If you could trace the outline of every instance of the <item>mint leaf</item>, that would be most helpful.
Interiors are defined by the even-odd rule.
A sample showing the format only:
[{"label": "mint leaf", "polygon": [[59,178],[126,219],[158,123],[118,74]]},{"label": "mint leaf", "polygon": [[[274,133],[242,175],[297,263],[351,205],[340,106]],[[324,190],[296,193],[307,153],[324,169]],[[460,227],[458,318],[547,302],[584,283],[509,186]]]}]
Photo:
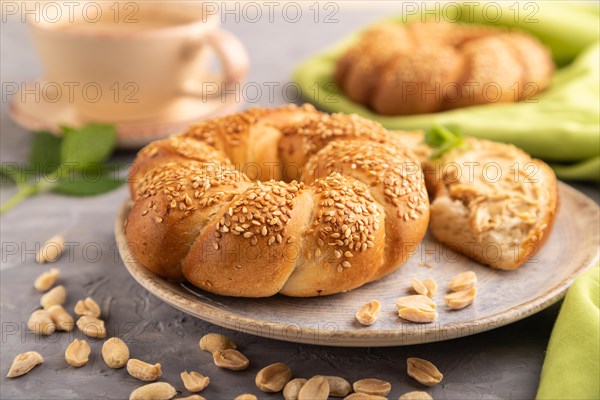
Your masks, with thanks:
[{"label": "mint leaf", "polygon": [[464,145],[464,141],[461,135],[456,128],[457,127],[444,126],[437,124],[425,132],[424,140],[426,144],[434,149],[430,157],[432,159],[438,158],[445,153],[450,150]]},{"label": "mint leaf", "polygon": [[109,173],[100,176],[92,177],[87,177],[81,174],[78,174],[74,176],[61,178],[53,188],[52,191],[56,193],[73,196],[90,196],[105,193],[116,189],[124,183],[124,179]]},{"label": "mint leaf", "polygon": [[80,169],[91,163],[101,163],[109,157],[115,147],[116,137],[114,126],[105,124],[88,124],[76,129],[62,126],[63,136],[60,157],[63,164],[71,164],[75,165]]},{"label": "mint leaf", "polygon": [[49,132],[34,132],[29,160],[30,169],[37,171],[40,173],[49,173],[55,170],[60,164],[60,158],[61,138]]}]

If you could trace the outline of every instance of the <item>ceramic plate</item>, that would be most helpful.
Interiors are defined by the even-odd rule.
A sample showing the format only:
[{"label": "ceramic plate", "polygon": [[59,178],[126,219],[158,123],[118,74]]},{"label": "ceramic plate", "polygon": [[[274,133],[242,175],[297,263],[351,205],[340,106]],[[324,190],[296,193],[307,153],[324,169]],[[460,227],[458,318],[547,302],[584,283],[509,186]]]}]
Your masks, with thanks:
[{"label": "ceramic plate", "polygon": [[[534,314],[560,300],[577,275],[598,262],[599,250],[599,208],[592,200],[562,182],[559,191],[561,207],[553,230],[545,245],[533,258],[515,272],[494,270],[467,259],[426,237],[416,254],[396,272],[379,281],[371,283],[347,293],[317,298],[289,298],[281,295],[260,299],[231,298],[210,294],[187,284],[169,282],[146,270],[130,254],[125,243],[123,224],[129,210],[128,201],[122,208],[116,220],[115,233],[121,256],[128,271],[140,284],[160,299],[180,310],[217,325],[260,336],[287,341],[336,346],[396,346],[441,341],[474,334],[502,326]],[[438,306],[439,318],[434,324],[417,324],[404,321],[398,318],[395,302],[398,297],[409,295],[412,276],[423,278],[431,277],[439,284],[438,292],[434,298]],[[478,294],[475,303],[461,311],[448,310],[443,300],[450,277],[465,270],[474,270],[478,277]],[[355,320],[354,315],[359,306],[373,299],[378,299],[382,305],[381,315],[374,325],[364,327]]]}]

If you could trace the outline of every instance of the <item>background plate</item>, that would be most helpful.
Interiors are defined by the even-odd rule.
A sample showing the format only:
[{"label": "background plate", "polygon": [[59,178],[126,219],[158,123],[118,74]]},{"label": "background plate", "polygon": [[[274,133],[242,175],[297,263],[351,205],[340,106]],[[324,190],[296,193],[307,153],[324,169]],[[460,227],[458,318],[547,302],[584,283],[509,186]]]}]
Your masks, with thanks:
[{"label": "background plate", "polygon": [[[317,298],[291,298],[279,295],[268,298],[256,299],[225,297],[207,293],[188,284],[170,282],[147,270],[133,258],[127,247],[123,231],[123,224],[129,210],[129,201],[124,204],[116,219],[115,234],[121,257],[130,274],[144,287],[160,299],[187,313],[220,326],[260,336],[287,341],[335,346],[396,346],[441,341],[474,334],[502,326],[529,316],[553,304],[561,298],[578,274],[598,262],[600,214],[598,206],[590,199],[564,183],[560,183],[559,192],[561,207],[552,232],[545,245],[533,258],[515,272],[494,270],[467,259],[426,237],[415,254],[396,272],[379,281],[371,283],[347,293]],[[413,276],[421,278],[432,277],[438,284],[438,292],[434,298],[438,306],[439,319],[433,324],[417,324],[404,321],[397,316],[395,302],[398,297],[410,294],[410,283]],[[448,310],[443,301],[450,277],[465,270],[474,270],[478,277],[478,295],[474,304],[462,310],[454,311]],[[372,326],[364,327],[355,320],[354,315],[358,307],[372,299],[377,299],[383,304],[379,320]]]}]

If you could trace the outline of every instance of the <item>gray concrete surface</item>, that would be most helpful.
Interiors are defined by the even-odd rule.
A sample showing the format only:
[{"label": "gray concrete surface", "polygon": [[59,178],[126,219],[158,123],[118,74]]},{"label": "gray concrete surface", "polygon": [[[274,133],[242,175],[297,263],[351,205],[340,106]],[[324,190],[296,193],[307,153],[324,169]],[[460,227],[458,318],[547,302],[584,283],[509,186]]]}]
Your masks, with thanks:
[{"label": "gray concrete surface", "polygon": [[[89,364],[79,369],[69,367],[64,360],[64,350],[73,337],[81,338],[80,332],[40,338],[25,330],[25,322],[38,303],[39,295],[32,287],[33,280],[44,268],[34,262],[36,245],[57,233],[62,233],[71,244],[68,253],[55,265],[62,271],[62,282],[68,290],[67,308],[72,309],[77,299],[90,295],[97,299],[103,308],[109,335],[118,335],[128,342],[133,357],[162,364],[164,373],[161,380],[168,381],[187,396],[178,374],[184,370],[197,370],[211,377],[211,384],[202,394],[208,399],[232,399],[240,393],[255,393],[261,398],[280,398],[280,395],[262,394],[254,384],[254,376],[262,366],[279,361],[287,363],[298,377],[309,377],[316,374],[336,374],[351,381],[368,377],[376,377],[392,382],[391,399],[411,390],[425,389],[405,375],[405,359],[411,355],[434,361],[445,376],[443,383],[427,390],[437,399],[532,399],[535,395],[548,338],[559,309],[557,305],[518,323],[474,336],[426,345],[389,348],[331,348],[282,342],[228,331],[251,361],[250,369],[240,373],[218,370],[209,356],[198,348],[198,340],[205,332],[222,332],[221,328],[188,316],[159,301],[138,285],[127,273],[116,252],[112,227],[117,208],[127,196],[126,188],[108,194],[90,198],[73,198],[49,194],[31,199],[2,217],[0,230],[2,246],[1,299],[0,397],[4,399],[87,399],[100,398],[123,399],[140,383],[124,371],[107,369],[100,356],[101,341],[91,340],[92,354]],[[348,6],[340,9],[336,16],[339,22],[333,24],[315,23],[308,15],[296,23],[289,23],[276,16],[274,24],[264,20],[259,23],[227,21],[224,26],[242,38],[250,53],[252,64],[250,82],[289,82],[291,69],[302,59],[334,42],[356,28],[391,11],[391,6],[360,9]],[[2,82],[23,82],[40,76],[40,69],[24,25],[13,18],[1,25],[1,54]],[[7,104],[3,99],[1,107],[1,157],[3,162],[26,160],[31,135],[8,119]],[[4,377],[15,355],[28,350],[38,350],[47,361],[26,376],[11,381]],[[576,186],[598,201],[599,191],[593,186]],[[0,193],[2,203],[14,192],[14,188],[3,186]],[[117,153],[116,159],[130,162],[134,153]],[[257,104],[268,105],[270,100],[264,95]],[[278,93],[272,103],[281,103],[284,99]]]}]

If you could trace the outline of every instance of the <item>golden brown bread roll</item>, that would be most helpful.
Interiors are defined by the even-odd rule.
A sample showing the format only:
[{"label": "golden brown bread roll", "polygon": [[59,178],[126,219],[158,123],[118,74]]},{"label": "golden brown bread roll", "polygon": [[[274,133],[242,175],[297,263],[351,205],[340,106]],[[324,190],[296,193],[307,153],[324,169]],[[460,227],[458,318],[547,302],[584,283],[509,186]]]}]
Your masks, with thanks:
[{"label": "golden brown bread roll", "polygon": [[351,100],[368,106],[381,115],[404,115],[429,113],[473,105],[503,102],[514,102],[532,97],[549,86],[554,67],[549,51],[535,38],[529,34],[470,24],[440,23],[429,22],[425,23],[414,22],[407,24],[387,23],[368,29],[355,44],[338,58],[334,80]]},{"label": "golden brown bread roll", "polygon": [[[352,115],[319,113],[310,106],[288,106],[273,110],[256,109],[196,125],[180,135],[148,146],[153,150],[142,150],[134,163],[135,179],[131,186],[133,203],[124,230],[133,256],[145,267],[162,276],[173,279],[186,279],[196,286],[213,293],[232,296],[263,297],[280,293],[291,296],[319,296],[347,291],[384,276],[400,266],[414,251],[425,233],[429,218],[429,206],[421,169],[412,152],[398,146],[394,137],[379,125]],[[266,161],[278,163],[266,174],[258,169],[255,176],[286,176],[286,166],[295,162],[304,181],[251,180],[242,172],[247,164],[265,165]],[[191,148],[201,150],[197,157],[175,150],[178,142],[197,141]],[[252,141],[260,137],[262,131],[272,139],[260,149]],[[338,154],[339,169],[323,175],[324,170]],[[205,163],[199,159],[208,154],[214,155],[216,159]]]}]

